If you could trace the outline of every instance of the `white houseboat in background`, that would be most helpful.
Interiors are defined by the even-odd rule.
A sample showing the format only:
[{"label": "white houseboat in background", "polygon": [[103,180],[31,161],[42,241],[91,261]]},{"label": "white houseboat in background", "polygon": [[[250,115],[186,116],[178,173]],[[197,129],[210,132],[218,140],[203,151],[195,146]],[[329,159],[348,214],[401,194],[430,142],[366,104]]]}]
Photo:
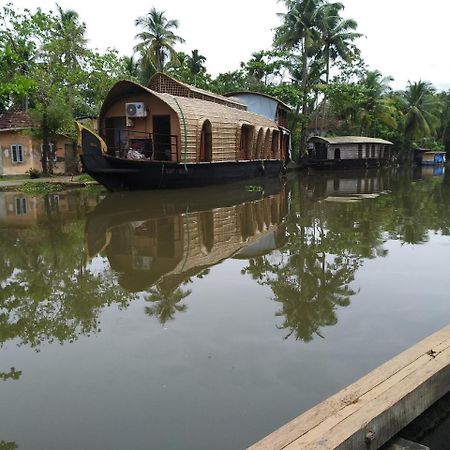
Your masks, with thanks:
[{"label": "white houseboat in background", "polygon": [[430,149],[422,148],[417,148],[415,151],[415,160],[418,165],[425,166],[443,166],[446,161],[446,151],[434,151]]},{"label": "white houseboat in background", "polygon": [[382,139],[358,136],[341,136],[331,137],[313,136],[308,141],[308,155],[305,162],[309,166],[322,168],[333,167],[373,167],[382,165],[392,160],[392,149],[393,143]]}]

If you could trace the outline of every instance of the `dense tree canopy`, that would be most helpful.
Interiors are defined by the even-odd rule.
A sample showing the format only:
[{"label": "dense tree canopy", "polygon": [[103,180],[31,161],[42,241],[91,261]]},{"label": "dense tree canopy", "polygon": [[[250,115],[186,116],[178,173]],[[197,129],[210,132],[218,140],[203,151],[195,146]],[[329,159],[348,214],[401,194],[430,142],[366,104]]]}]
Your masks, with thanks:
[{"label": "dense tree canopy", "polygon": [[[137,28],[135,54],[122,56],[112,49],[102,53],[89,49],[86,38],[86,26],[75,10],[65,10],[57,4],[55,11],[21,11],[9,4],[0,11],[0,19],[4,25],[0,31],[0,112],[29,109],[42,128],[40,132],[44,143],[44,153],[48,152],[48,142],[56,132],[71,133],[72,118],[82,115],[96,115],[102,100],[113,83],[122,77],[146,84],[155,71],[165,71],[184,82],[220,93],[242,90],[250,90],[276,96],[293,108],[288,122],[294,138],[294,153],[300,154],[304,151],[307,137],[314,133],[359,134],[384,138],[393,141],[401,157],[408,157],[412,148],[426,144],[434,148],[450,148],[450,93],[438,93],[427,81],[410,82],[404,91],[394,92],[390,87],[391,77],[367,68],[356,44],[358,38],[362,36],[354,19],[344,17],[343,3],[326,0],[284,0],[285,12],[280,15],[282,24],[275,30],[273,48],[254,50],[250,58],[238,68],[214,77],[207,72],[207,59],[198,48],[188,53],[177,50],[176,45],[185,42],[177,33],[179,22],[153,7],[147,14],[135,20]],[[42,159],[44,171],[51,162],[47,155]]]}]

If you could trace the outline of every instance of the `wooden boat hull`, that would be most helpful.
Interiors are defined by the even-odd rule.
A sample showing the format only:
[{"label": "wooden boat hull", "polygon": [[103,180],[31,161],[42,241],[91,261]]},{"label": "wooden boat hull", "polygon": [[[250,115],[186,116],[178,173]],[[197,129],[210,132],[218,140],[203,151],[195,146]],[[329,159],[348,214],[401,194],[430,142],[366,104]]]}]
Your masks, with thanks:
[{"label": "wooden boat hull", "polygon": [[162,161],[132,160],[107,155],[104,142],[94,133],[84,127],[80,127],[81,160],[85,171],[111,191],[130,190],[141,190],[169,188],[195,187],[244,180],[249,180],[256,178],[275,176],[285,173],[285,166],[282,160],[228,161],[227,162],[179,163]]}]

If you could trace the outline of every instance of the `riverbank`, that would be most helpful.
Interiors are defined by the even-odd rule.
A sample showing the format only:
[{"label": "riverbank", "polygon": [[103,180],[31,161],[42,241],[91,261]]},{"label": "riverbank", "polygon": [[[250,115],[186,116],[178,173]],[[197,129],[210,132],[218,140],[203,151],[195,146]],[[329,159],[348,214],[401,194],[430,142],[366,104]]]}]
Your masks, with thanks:
[{"label": "riverbank", "polygon": [[35,185],[36,188],[41,187],[45,190],[49,187],[74,188],[90,186],[95,185],[99,185],[98,182],[83,175],[75,177],[71,176],[57,175],[59,176],[36,178],[32,179],[27,176],[19,177],[21,176],[7,177],[0,177],[0,191],[20,191],[25,187]]}]

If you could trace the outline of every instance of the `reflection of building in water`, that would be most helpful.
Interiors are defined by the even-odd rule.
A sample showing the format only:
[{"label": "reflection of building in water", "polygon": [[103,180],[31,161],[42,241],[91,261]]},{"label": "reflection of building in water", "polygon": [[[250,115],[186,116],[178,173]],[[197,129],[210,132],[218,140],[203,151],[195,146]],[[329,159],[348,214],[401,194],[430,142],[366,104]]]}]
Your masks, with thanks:
[{"label": "reflection of building in water", "polygon": [[[111,266],[120,273],[119,281],[125,288],[135,291],[144,290],[157,283],[162,284],[169,289],[175,289],[188,279],[225,259],[239,254],[245,247],[254,246],[260,241],[260,254],[284,243],[285,236],[284,227],[280,227],[287,213],[287,201],[284,189],[280,194],[245,203],[220,208],[177,214],[145,220],[125,221],[121,224],[104,230],[105,236],[103,241]],[[95,239],[96,227],[92,221],[92,237],[89,236],[89,223],[87,228],[88,236],[88,244]]]},{"label": "reflection of building in water", "polygon": [[[97,197],[82,196],[74,192],[62,192],[51,194],[44,196],[34,197],[18,192],[0,192],[0,227],[11,227],[26,228],[48,220],[55,214],[62,218],[70,220],[80,218],[81,210],[90,210],[94,208],[98,202]],[[83,204],[81,208],[81,201]]]}]

